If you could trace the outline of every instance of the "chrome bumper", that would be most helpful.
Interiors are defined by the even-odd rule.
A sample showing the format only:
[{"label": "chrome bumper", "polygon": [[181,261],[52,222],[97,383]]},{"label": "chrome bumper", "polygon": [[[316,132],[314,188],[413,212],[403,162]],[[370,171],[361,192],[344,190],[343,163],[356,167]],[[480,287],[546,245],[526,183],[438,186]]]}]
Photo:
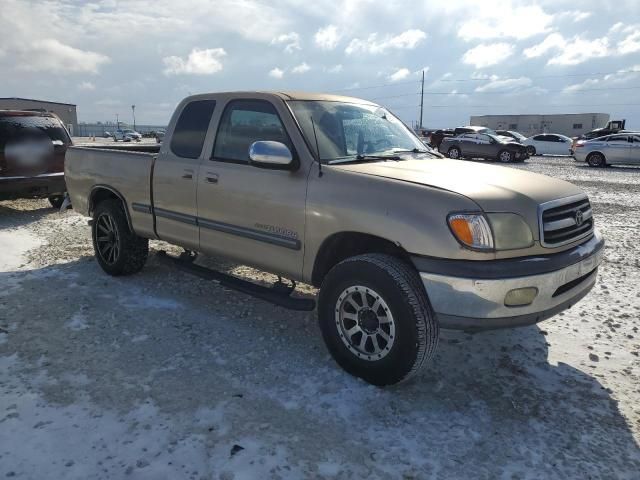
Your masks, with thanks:
[{"label": "chrome bumper", "polygon": [[[580,261],[553,271],[539,274],[504,278],[478,279],[424,272],[419,273],[433,308],[442,328],[469,330],[480,330],[528,325],[544,320],[572,306],[589,292],[596,282],[597,269],[602,260],[604,240],[597,235],[593,252],[583,256]],[[510,290],[533,287],[539,292],[529,305],[513,307],[505,305],[505,297]],[[509,276],[509,272],[505,270],[505,276]]]}]

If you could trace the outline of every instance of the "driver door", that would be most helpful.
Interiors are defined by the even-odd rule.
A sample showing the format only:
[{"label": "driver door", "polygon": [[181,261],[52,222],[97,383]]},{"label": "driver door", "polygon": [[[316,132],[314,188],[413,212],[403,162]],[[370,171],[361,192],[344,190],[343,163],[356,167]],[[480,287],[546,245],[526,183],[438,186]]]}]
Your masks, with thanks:
[{"label": "driver door", "polygon": [[200,165],[197,194],[198,221],[200,229],[200,249],[207,253],[224,256],[242,263],[287,276],[298,278],[302,271],[305,217],[306,185],[306,171],[301,168],[294,170],[273,170],[255,167],[249,164],[249,148],[254,141],[276,141],[287,145],[293,156],[294,162],[298,161],[295,150],[274,104],[267,100],[247,99],[237,99],[228,102],[218,124],[213,150]]}]

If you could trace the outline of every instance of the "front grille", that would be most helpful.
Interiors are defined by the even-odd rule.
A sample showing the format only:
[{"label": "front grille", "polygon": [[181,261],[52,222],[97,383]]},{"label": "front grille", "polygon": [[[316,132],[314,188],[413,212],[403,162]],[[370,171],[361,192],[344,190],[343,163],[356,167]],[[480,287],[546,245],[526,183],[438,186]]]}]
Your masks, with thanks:
[{"label": "front grille", "polygon": [[594,225],[590,203],[586,196],[581,195],[576,197],[571,197],[546,203],[541,206],[540,222],[541,226],[541,245],[548,247],[555,247],[567,244],[592,235]]}]

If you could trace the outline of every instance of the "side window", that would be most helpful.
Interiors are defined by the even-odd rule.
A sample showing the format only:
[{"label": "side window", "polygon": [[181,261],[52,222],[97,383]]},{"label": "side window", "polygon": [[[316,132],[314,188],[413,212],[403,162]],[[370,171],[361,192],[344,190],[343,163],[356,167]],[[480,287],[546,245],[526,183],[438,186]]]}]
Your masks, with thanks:
[{"label": "side window", "polygon": [[228,104],[220,121],[213,151],[212,160],[248,163],[249,159],[249,149],[252,143],[258,141],[275,141],[283,143],[293,152],[292,144],[280,119],[274,107],[270,102],[263,100],[236,100]]},{"label": "side window", "polygon": [[490,142],[490,137],[484,134],[478,134],[477,137],[480,143],[485,144],[489,144]]},{"label": "side window", "polygon": [[615,136],[610,136],[608,142],[611,143],[628,143],[628,139],[627,136],[622,136],[619,135]]},{"label": "side window", "polygon": [[634,143],[640,143],[640,136],[636,136],[638,135],[632,137],[633,144]]},{"label": "side window", "polygon": [[171,151],[179,157],[195,159],[200,156],[208,128],[215,106],[215,100],[197,100],[186,105],[177,121],[172,137],[170,147]]},{"label": "side window", "polygon": [[538,135],[533,137],[533,140],[538,141],[546,141],[546,135]]}]

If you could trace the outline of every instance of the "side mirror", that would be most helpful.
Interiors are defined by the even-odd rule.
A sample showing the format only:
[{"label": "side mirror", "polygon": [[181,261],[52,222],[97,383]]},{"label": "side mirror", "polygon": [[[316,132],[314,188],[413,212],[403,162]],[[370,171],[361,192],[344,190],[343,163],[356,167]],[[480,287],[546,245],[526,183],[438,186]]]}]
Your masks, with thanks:
[{"label": "side mirror", "polygon": [[250,164],[259,168],[274,169],[289,170],[292,168],[293,160],[292,154],[288,147],[281,142],[271,141],[257,141],[252,143],[249,149],[249,154]]}]

